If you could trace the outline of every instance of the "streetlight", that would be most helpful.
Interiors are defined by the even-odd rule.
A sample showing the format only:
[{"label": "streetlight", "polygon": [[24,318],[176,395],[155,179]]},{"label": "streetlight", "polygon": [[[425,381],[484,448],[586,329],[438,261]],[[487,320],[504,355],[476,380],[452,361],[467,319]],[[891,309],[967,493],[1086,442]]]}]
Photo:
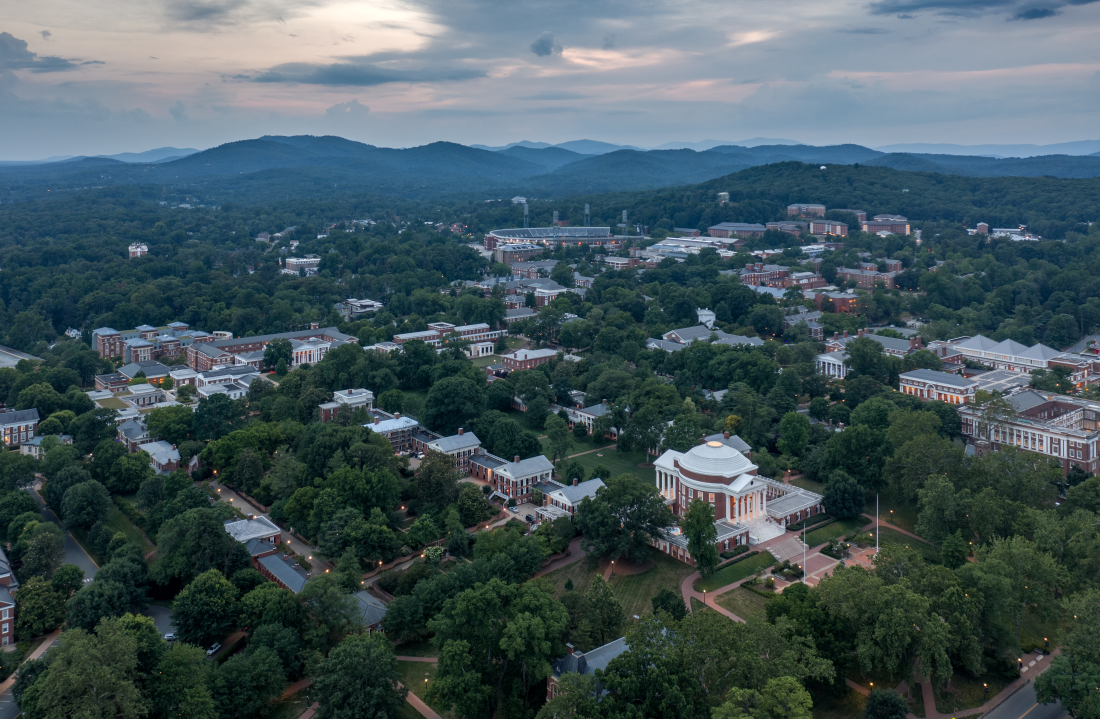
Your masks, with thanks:
[{"label": "streetlight", "polygon": [[984,685],[983,683],[985,697],[988,698],[988,685],[986,682]]},{"label": "streetlight", "polygon": [[614,576],[614,560],[612,560],[611,563],[611,569],[610,578]]},{"label": "streetlight", "polygon": [[706,591],[708,591],[704,589],[703,592],[703,602],[705,606],[706,604]]}]

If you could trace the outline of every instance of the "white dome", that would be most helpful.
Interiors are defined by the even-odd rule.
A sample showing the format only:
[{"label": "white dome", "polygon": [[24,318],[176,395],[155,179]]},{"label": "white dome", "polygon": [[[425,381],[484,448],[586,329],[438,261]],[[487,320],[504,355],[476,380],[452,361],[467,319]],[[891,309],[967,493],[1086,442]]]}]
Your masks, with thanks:
[{"label": "white dome", "polygon": [[681,468],[700,475],[730,478],[735,477],[756,468],[754,464],[736,450],[720,442],[713,441],[694,447],[678,459],[678,463]]}]

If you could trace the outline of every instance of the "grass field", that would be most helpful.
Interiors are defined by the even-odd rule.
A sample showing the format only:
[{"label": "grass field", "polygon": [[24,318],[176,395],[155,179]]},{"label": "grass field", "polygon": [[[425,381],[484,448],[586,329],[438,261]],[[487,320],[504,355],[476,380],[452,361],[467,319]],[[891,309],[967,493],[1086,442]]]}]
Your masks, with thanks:
[{"label": "grass field", "polygon": [[695,591],[701,591],[705,590],[710,592],[743,579],[771,566],[777,562],[769,552],[763,551],[746,559],[732,563],[714,573],[710,577],[697,581],[694,586]]},{"label": "grass field", "polygon": [[853,533],[858,531],[866,522],[863,518],[854,518],[856,519],[840,520],[824,527],[807,532],[805,542],[810,547],[814,547],[828,542],[842,535],[848,535],[850,538]]},{"label": "grass field", "polygon": [[[146,541],[141,532],[113,503],[105,525],[114,533],[122,533],[128,539],[142,549],[143,554],[155,547]],[[77,528],[70,529],[73,536],[100,567],[105,563],[105,559],[97,555],[88,539],[89,531]]]},{"label": "grass field", "polygon": [[[900,502],[887,495],[880,495],[878,508],[879,516],[884,525],[888,523],[907,531],[914,532],[918,513],[917,508]],[[870,495],[865,503],[864,512],[874,518],[876,509],[875,495]]]},{"label": "grass field", "polygon": [[795,477],[790,480],[791,484],[799,487],[822,495],[824,491],[824,487],[823,483],[812,480],[802,477]]},{"label": "grass field", "polygon": [[397,655],[422,657],[434,657],[438,656],[438,650],[431,642],[425,641],[419,642],[405,643],[395,647],[395,652]]},{"label": "grass field", "polygon": [[879,527],[879,542],[880,546],[887,543],[898,544],[916,550],[922,554],[926,561],[939,563],[939,555],[935,548],[926,542],[920,541],[896,531],[887,527]]},{"label": "grass field", "polygon": [[[656,473],[654,468],[641,468],[636,465],[645,461],[645,454],[641,452],[619,452],[613,446],[598,452],[592,452],[568,461],[577,461],[584,467],[586,472],[590,473],[597,465],[601,465],[610,470],[612,476],[628,473],[632,474],[652,484],[656,484]],[[603,457],[596,456],[601,453]]]},{"label": "grass field", "polygon": [[440,711],[439,707],[428,702],[426,696],[427,689],[435,679],[437,668],[436,664],[425,662],[397,661],[397,668],[400,680],[402,684],[446,719],[453,719],[454,715],[452,711]]},{"label": "grass field", "polygon": [[295,693],[279,702],[270,716],[270,719],[298,719],[307,707],[307,696],[309,689],[308,688]]},{"label": "grass field", "polygon": [[715,599],[719,605],[739,616],[746,619],[751,616],[764,613],[767,603],[771,600],[744,587],[738,587],[730,591],[717,595]]},{"label": "grass field", "polygon": [[484,356],[472,359],[471,362],[475,367],[483,368],[489,365],[502,363],[502,358],[498,355],[492,355]]},{"label": "grass field", "polygon": [[[694,568],[658,551],[650,550],[654,563],[651,569],[641,574],[625,576],[617,575],[611,578],[612,589],[628,616],[636,615],[640,616],[652,612],[652,598],[664,588],[668,588],[679,594],[681,581],[694,572]],[[595,560],[586,558],[548,574],[543,578],[553,584],[556,597],[564,594],[567,580],[572,580],[573,591],[586,592],[594,578],[603,574]]]},{"label": "grass field", "polygon": [[813,702],[812,713],[813,719],[851,719],[862,716],[867,698],[850,687],[846,693],[838,697],[823,693],[813,695]]},{"label": "grass field", "polygon": [[993,677],[974,678],[956,671],[950,682],[950,689],[946,691],[939,685],[934,685],[934,691],[936,710],[942,713],[949,713],[980,706],[986,701],[985,684],[988,684],[988,697],[995,697],[1009,682],[1003,678]]}]

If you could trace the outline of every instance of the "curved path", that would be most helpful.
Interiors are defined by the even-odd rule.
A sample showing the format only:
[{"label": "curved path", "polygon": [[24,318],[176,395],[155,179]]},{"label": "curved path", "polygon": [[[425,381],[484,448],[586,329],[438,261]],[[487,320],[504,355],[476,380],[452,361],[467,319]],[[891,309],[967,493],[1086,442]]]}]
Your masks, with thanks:
[{"label": "curved path", "polygon": [[570,543],[568,547],[569,555],[561,558],[552,562],[535,573],[534,578],[543,576],[556,570],[574,563],[584,558],[587,554],[581,547],[583,537],[576,537]]}]

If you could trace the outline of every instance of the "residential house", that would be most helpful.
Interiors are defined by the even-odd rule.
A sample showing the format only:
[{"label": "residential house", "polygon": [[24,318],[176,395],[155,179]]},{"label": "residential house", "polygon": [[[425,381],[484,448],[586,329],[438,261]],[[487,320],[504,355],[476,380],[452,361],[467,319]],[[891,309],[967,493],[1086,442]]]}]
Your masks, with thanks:
[{"label": "residential house", "polygon": [[370,631],[375,631],[381,629],[381,622],[385,617],[387,610],[387,606],[380,600],[365,590],[354,593],[361,619],[364,626]]},{"label": "residential house", "polygon": [[509,371],[513,371],[530,369],[550,361],[557,356],[557,351],[550,349],[521,349],[501,355],[503,366]]},{"label": "residential house", "polygon": [[8,447],[18,446],[34,437],[39,423],[39,413],[36,408],[17,410],[6,408],[0,408],[0,429],[3,433],[4,445]]},{"label": "residential house", "polygon": [[584,498],[595,498],[597,490],[604,486],[604,482],[599,478],[594,478],[584,482],[574,479],[572,484],[553,489],[546,494],[545,505],[537,508],[536,513],[542,518],[552,521],[560,516],[567,516],[572,519]]},{"label": "residential house", "polygon": [[370,390],[361,388],[343,390],[334,394],[332,401],[320,404],[320,421],[326,423],[335,419],[341,407],[347,407],[352,410],[363,408],[369,411],[373,409],[374,395]]},{"label": "residential house", "polygon": [[531,501],[534,485],[550,480],[555,466],[543,455],[521,460],[517,454],[512,462],[506,462],[496,468],[491,474],[489,482],[495,493],[508,499],[515,499],[516,504]]},{"label": "residential house", "polygon": [[14,596],[20,585],[5,552],[0,547],[0,646],[6,647],[15,645],[15,635],[16,601]]},{"label": "residential house", "polygon": [[180,468],[180,454],[176,447],[166,441],[158,440],[141,445],[140,450],[148,453],[150,457],[150,464],[157,474],[167,474]]},{"label": "residential house", "polygon": [[[552,672],[547,681],[547,702],[557,696],[559,680],[566,674],[573,673],[584,675],[594,675],[597,670],[605,671],[612,660],[630,649],[624,636],[613,641],[596,648],[586,653],[578,651],[572,643],[566,643],[567,652],[565,656],[554,661],[551,665]],[[596,694],[600,694],[604,691],[601,686],[597,686]]]},{"label": "residential house", "polygon": [[476,454],[481,445],[480,441],[473,432],[465,432],[463,428],[458,428],[457,434],[445,437],[438,436],[421,438],[419,435],[414,439],[416,451],[421,452],[435,451],[453,457],[457,468],[462,471],[466,471],[469,466],[471,457]]},{"label": "residential house", "polygon": [[32,456],[36,459],[42,459],[44,455],[42,448],[42,442],[48,437],[56,438],[60,444],[69,445],[73,445],[73,438],[71,435],[64,434],[60,435],[36,436],[24,442],[18,447],[21,454]]}]

